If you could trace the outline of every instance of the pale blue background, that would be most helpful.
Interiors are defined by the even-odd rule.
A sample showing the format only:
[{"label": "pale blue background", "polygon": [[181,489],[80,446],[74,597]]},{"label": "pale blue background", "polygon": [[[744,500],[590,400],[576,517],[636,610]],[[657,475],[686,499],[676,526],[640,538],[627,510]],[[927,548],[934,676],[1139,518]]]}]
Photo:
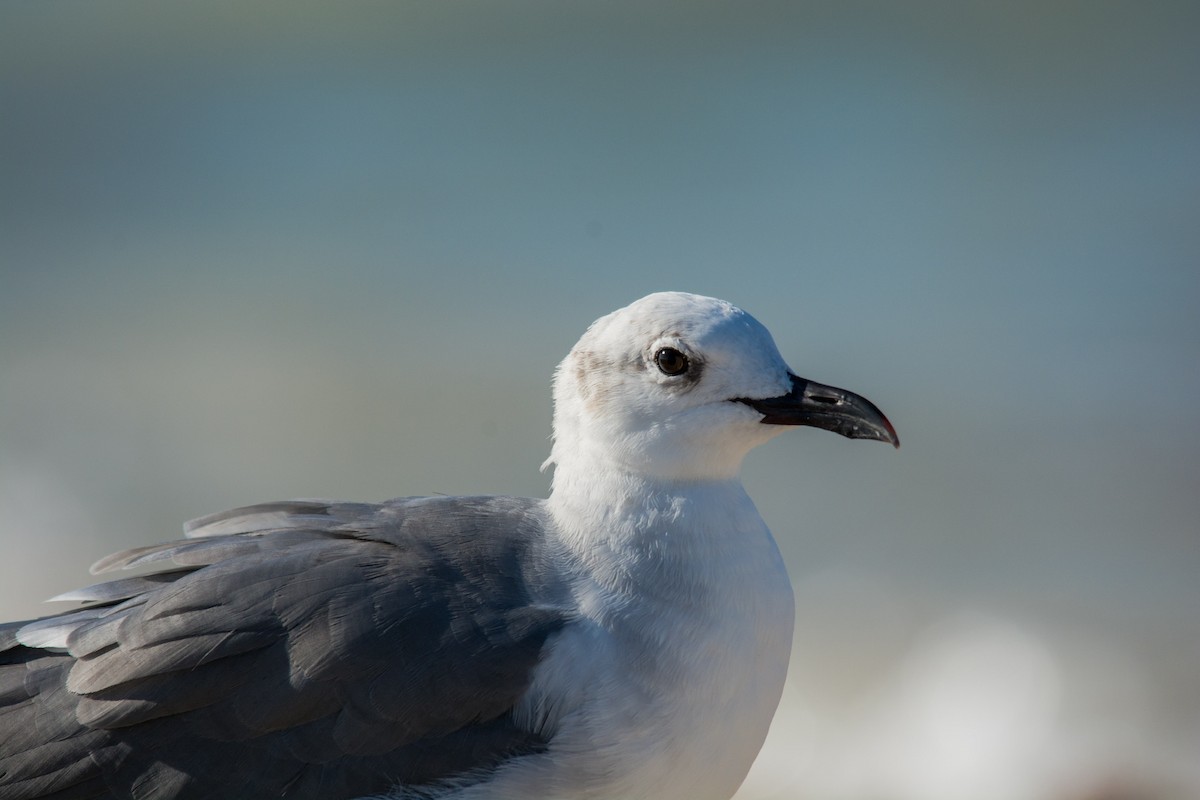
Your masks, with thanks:
[{"label": "pale blue background", "polygon": [[36,601],[86,581],[85,565],[109,551],[176,536],[182,519],[243,503],[298,495],[377,499],[403,494],[488,492],[544,495],[551,370],[591,320],[650,291],[677,288],[729,298],[765,322],[798,373],[865,393],[892,417],[905,444],[899,452],[814,431],[792,433],[750,457],[744,477],[787,557],[800,601],[796,658],[778,729],[745,796],[921,800],[1200,796],[1200,7],[1193,3],[277,3],[9,2],[0,8],[0,609],[6,617],[46,613]]}]

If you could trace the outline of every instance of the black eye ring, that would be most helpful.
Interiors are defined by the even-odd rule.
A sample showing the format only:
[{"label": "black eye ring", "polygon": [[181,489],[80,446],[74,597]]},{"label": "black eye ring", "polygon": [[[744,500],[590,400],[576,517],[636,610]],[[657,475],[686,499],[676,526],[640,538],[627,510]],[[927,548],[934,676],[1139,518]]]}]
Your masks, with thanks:
[{"label": "black eye ring", "polygon": [[687,357],[675,348],[665,347],[658,350],[654,357],[655,364],[662,373],[669,376],[677,376],[686,372],[690,365]]}]

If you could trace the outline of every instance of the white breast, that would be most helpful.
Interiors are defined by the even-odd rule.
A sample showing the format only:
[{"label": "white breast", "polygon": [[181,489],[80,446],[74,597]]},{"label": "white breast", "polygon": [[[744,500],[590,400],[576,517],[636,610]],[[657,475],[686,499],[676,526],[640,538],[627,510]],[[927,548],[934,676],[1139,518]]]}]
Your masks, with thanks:
[{"label": "white breast", "polygon": [[529,763],[490,784],[486,797],[648,800],[728,800],[741,783],[760,748],[781,695],[790,652],[794,607],[786,571],[773,539],[738,482],[732,481],[689,494],[654,494],[653,507],[626,508],[602,521],[581,552],[577,598],[584,618],[553,641],[521,712],[555,730],[550,750],[535,768]]}]

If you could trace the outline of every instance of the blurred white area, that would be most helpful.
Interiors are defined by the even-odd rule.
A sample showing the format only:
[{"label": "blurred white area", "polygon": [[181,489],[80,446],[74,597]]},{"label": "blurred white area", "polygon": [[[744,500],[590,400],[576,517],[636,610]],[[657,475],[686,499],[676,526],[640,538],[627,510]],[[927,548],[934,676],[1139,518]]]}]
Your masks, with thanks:
[{"label": "blurred white area", "polygon": [[888,794],[905,799],[951,800],[968,794],[981,800],[1032,798],[1036,787],[1044,784],[1042,757],[1050,747],[1053,728],[1058,716],[1061,676],[1053,657],[1041,643],[1014,626],[970,619],[949,621],[944,629],[928,631],[879,690],[879,697],[853,722],[849,744],[842,749],[834,778],[840,795],[868,797]]},{"label": "blurred white area", "polygon": [[[804,698],[825,689],[790,682],[766,745],[737,798],[743,800],[802,798],[836,800],[1139,800],[1200,797],[1200,763],[1196,758],[1200,726],[1180,731],[1153,728],[1154,705],[1162,701],[1127,655],[1095,643],[1068,642],[1041,636],[1014,622],[975,613],[961,613],[922,629],[898,658],[877,664],[878,677],[842,710],[820,714]],[[808,637],[803,646],[821,647],[820,637]]]},{"label": "blurred white area", "polygon": [[744,482],[778,539],[798,591],[797,642],[780,722],[742,797],[848,800],[1198,800],[1200,792],[1200,425],[1194,424],[1200,385],[1200,5],[1193,2],[834,3],[550,2],[111,3],[0,2],[0,613],[9,619],[47,613],[41,599],[87,583],[86,565],[109,552],[178,536],[183,520],[244,503],[305,495],[374,500],[405,494],[546,493],[551,371],[592,319],[653,290],[684,289],[727,298],[761,319],[799,374],[863,393],[889,414],[904,444],[899,450],[797,430],[750,455]]}]

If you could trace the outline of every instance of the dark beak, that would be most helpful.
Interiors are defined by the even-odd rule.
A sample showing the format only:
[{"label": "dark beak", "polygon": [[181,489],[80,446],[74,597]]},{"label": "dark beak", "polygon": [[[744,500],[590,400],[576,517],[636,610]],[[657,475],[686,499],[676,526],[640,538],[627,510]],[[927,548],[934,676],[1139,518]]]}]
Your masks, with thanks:
[{"label": "dark beak", "polygon": [[736,398],[736,402],[744,403],[762,414],[764,424],[813,426],[834,432],[849,438],[878,440],[891,443],[898,448],[899,440],[894,428],[882,412],[866,398],[849,391],[813,382],[789,373],[792,384],[792,391],[781,396],[761,399]]}]

